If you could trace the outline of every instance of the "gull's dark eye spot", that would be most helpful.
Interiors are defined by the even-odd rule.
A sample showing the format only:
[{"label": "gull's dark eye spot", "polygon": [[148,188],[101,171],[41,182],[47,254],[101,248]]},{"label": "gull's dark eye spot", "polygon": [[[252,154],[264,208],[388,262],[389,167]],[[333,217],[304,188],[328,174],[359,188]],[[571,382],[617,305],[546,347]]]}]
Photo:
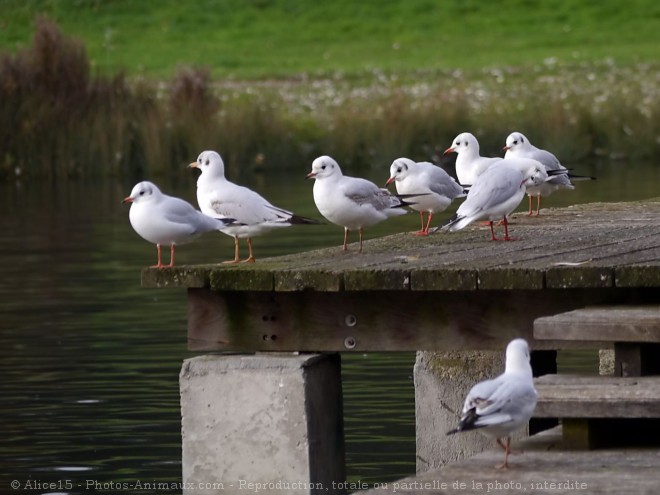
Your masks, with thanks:
[{"label": "gull's dark eye spot", "polygon": [[398,168],[397,169],[397,173],[401,173],[402,172],[402,168],[400,167]]},{"label": "gull's dark eye spot", "polygon": [[205,165],[209,165],[210,161],[208,159],[205,161]]},{"label": "gull's dark eye spot", "polygon": [[456,146],[460,146],[460,141],[458,141],[454,144],[456,144]]},{"label": "gull's dark eye spot", "polygon": [[514,145],[517,145],[518,143],[517,139],[516,141],[515,139],[513,142]]},{"label": "gull's dark eye spot", "polygon": [[326,169],[326,165],[325,164],[321,166],[321,169],[324,170]]}]

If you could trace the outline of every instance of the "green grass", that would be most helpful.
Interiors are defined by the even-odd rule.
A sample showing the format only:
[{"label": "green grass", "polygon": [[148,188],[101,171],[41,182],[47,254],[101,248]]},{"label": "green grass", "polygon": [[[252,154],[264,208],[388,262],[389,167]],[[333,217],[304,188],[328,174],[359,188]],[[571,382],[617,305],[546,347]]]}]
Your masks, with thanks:
[{"label": "green grass", "polygon": [[620,65],[657,61],[660,42],[660,3],[656,0],[502,0],[498,1],[476,0],[336,0],[320,2],[316,0],[113,0],[0,0],[0,48],[11,51],[28,45],[33,33],[35,14],[44,13],[57,22],[65,35],[77,37],[84,42],[93,67],[106,74],[124,69],[129,73],[169,78],[183,65],[209,66],[214,76],[242,78],[284,77],[302,73],[341,73],[358,74],[373,68],[403,73],[415,70],[459,69],[470,70],[493,66],[530,67],[552,56],[562,63],[612,59]]}]

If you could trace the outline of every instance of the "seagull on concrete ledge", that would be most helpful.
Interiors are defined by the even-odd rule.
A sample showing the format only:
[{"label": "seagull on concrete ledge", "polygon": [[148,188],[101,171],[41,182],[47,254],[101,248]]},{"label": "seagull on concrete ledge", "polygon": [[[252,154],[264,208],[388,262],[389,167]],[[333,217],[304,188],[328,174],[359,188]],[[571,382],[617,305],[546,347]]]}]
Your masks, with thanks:
[{"label": "seagull on concrete ledge", "polygon": [[[490,436],[495,437],[497,442],[505,451],[504,462],[497,468],[508,468],[508,458],[511,452],[510,446],[512,433],[526,424],[532,415],[537,403],[537,393],[534,387],[532,369],[530,363],[530,351],[527,342],[523,339],[518,338],[511,341],[506,348],[506,360],[504,373],[493,379],[477,383],[469,392],[465,401],[461,418],[457,427],[447,433],[447,435],[477,429]],[[505,437],[506,441],[501,440]]]}]

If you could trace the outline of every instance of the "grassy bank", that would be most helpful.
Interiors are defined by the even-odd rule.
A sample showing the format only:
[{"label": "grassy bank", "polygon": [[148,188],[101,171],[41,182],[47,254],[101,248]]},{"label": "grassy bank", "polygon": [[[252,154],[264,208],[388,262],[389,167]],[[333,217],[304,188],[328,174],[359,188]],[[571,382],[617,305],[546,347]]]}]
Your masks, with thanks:
[{"label": "grassy bank", "polygon": [[649,159],[660,157],[660,72],[657,64],[645,63],[621,65],[612,60],[566,64],[553,57],[528,67],[491,67],[473,71],[451,70],[392,72],[372,69],[352,78],[335,72],[324,76],[301,75],[280,80],[238,80],[214,77],[210,68],[180,68],[169,80],[119,74],[108,75],[95,72],[83,42],[62,32],[54,22],[41,18],[30,44],[11,54],[5,53],[0,64],[0,134],[0,175],[63,176],[123,175],[137,178],[184,172],[182,165],[190,162],[203,149],[214,148],[245,174],[257,167],[288,167],[305,170],[317,155],[329,153],[353,170],[372,165],[381,167],[399,156],[437,160],[456,134],[467,129],[479,137],[484,155],[498,154],[509,131],[523,131],[537,144],[551,149],[568,162],[596,157]]},{"label": "grassy bank", "polygon": [[552,56],[562,63],[591,62],[610,58],[619,66],[655,61],[660,40],[660,3],[654,0],[609,0],[587,1],[563,0],[524,1],[434,0],[334,0],[330,2],[311,0],[160,0],[156,1],[112,0],[1,0],[0,5],[0,46],[12,51],[29,44],[35,16],[40,13],[48,15],[68,34],[82,40],[87,48],[91,67],[109,75],[121,69],[131,75],[142,74],[151,77],[172,78],[180,65],[202,65],[211,67],[214,77],[243,79],[336,72],[358,74],[374,68],[397,72],[452,69],[475,70],[485,67],[530,67]]}]

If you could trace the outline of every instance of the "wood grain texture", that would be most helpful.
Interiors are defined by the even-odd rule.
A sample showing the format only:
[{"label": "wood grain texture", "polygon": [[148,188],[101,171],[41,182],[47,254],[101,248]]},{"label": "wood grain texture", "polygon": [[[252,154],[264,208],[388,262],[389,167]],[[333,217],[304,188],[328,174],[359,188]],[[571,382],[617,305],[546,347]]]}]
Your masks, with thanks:
[{"label": "wood grain texture", "polygon": [[660,418],[660,377],[620,377],[565,375],[545,375],[534,380],[538,395],[538,400],[534,415],[536,417],[578,418]]},{"label": "wood grain texture", "polygon": [[590,341],[635,342],[660,343],[660,306],[654,305],[587,307],[551,316],[539,318],[534,323],[534,338],[539,339],[556,339]]},{"label": "wood grain texture", "polygon": [[516,242],[492,242],[483,227],[474,225],[455,233],[440,232],[425,238],[403,233],[366,241],[364,247],[365,254],[343,253],[337,246],[284,256],[260,259],[256,264],[226,265],[219,264],[142,270],[142,285],[146,287],[209,287],[215,290],[269,290],[295,292],[312,290],[327,292],[346,291],[513,290],[573,289],[623,287],[660,287],[660,201],[624,203],[594,203],[559,209],[546,209],[540,217],[528,217],[521,213],[513,215],[511,229]]}]

